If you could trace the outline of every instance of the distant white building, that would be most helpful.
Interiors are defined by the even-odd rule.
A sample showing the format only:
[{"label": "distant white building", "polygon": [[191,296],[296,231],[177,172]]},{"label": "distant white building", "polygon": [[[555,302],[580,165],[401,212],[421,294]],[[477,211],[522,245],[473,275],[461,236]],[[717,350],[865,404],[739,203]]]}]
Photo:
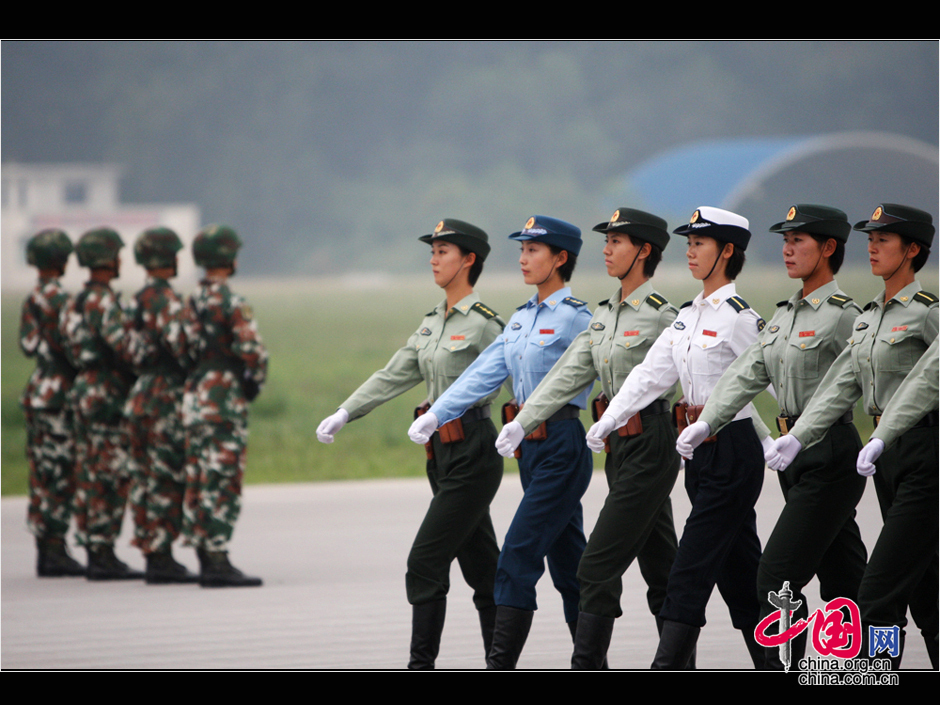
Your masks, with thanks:
[{"label": "distant white building", "polygon": [[[0,284],[5,291],[24,291],[35,282],[35,271],[26,264],[25,247],[29,238],[40,230],[53,227],[64,230],[74,242],[88,229],[107,225],[118,231],[127,246],[121,251],[121,275],[114,288],[130,293],[141,288],[146,273],[134,260],[133,245],[138,235],[146,228],[160,225],[172,228],[186,245],[179,258],[179,277],[173,284],[181,291],[191,291],[197,279],[197,271],[188,248],[201,223],[199,207],[194,204],[121,204],[119,198],[120,167],[113,164],[24,164],[3,162],[2,167],[2,210],[0,214]],[[87,272],[80,269],[73,255],[62,283],[71,291],[77,291],[87,278]]]}]

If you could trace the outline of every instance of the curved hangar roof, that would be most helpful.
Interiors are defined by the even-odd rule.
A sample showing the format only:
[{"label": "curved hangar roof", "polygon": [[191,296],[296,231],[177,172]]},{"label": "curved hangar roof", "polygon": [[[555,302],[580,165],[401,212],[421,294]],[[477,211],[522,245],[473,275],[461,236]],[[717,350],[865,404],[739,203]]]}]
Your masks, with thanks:
[{"label": "curved hangar roof", "polygon": [[[853,223],[868,217],[878,202],[897,202],[919,207],[938,217],[938,147],[895,134],[872,132],[849,132],[824,135],[775,138],[747,138],[699,142],[673,149],[652,158],[627,175],[628,187],[650,210],[666,217],[670,224],[684,222],[699,205],[716,205],[742,214],[750,220],[758,257],[766,259],[779,257],[779,240],[756,237],[783,218],[790,204],[798,202],[820,203],[842,208]],[[848,247],[847,261],[867,261],[863,249]]]}]

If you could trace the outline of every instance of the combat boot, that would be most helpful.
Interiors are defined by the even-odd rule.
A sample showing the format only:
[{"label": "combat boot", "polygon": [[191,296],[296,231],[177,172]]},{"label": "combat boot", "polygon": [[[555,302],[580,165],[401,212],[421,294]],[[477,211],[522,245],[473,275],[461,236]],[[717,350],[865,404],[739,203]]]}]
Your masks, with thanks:
[{"label": "combat boot", "polygon": [[193,583],[199,582],[199,576],[189,571],[185,566],[174,559],[170,547],[162,550],[152,552],[146,556],[145,583],[150,584]]},{"label": "combat boot", "polygon": [[69,554],[64,539],[59,537],[53,538],[37,538],[37,576],[42,577],[63,577],[82,576],[86,575],[86,569]]},{"label": "combat boot", "polygon": [[700,628],[669,620],[662,620],[662,625],[660,641],[650,669],[655,670],[686,670],[700,634]]},{"label": "combat boot", "polygon": [[119,580],[140,579],[144,578],[144,573],[131,568],[116,557],[113,546],[103,544],[95,544],[88,548],[88,566],[86,570],[86,578],[91,581],[100,581]]},{"label": "combat boot", "polygon": [[500,605],[497,609],[493,643],[487,658],[487,670],[514,670],[528,635],[534,615],[533,611],[514,608]]},{"label": "combat boot", "polygon": [[412,670],[435,670],[435,662],[439,652],[441,635],[443,630],[446,608],[446,598],[434,601],[412,606],[412,634],[410,648],[410,657],[407,669]]},{"label": "combat boot", "polygon": [[608,669],[607,656],[615,619],[583,612],[580,612],[577,621],[569,624],[573,629],[574,650],[571,659],[571,669],[576,670],[604,670]]},{"label": "combat boot", "polygon": [[239,587],[262,586],[262,578],[246,575],[229,563],[227,551],[209,551],[205,549],[200,549],[196,551],[200,561],[199,585],[203,587]]}]

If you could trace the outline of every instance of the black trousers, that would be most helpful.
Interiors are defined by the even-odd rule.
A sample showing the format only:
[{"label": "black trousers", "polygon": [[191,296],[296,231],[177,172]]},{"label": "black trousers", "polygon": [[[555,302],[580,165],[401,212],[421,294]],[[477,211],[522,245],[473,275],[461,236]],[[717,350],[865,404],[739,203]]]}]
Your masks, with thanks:
[{"label": "black trousers", "polygon": [[665,603],[660,614],[664,619],[698,627],[704,626],[706,605],[716,584],[728,607],[733,625],[738,629],[753,629],[760,618],[755,588],[761,549],[757,533],[755,505],[762,487],[764,472],[764,461],[762,448],[750,418],[730,423],[718,433],[716,442],[700,444],[685,467],[685,487],[693,506],[684,528],[670,576]]},{"label": "black trousers", "polygon": [[432,436],[435,459],[427,460],[427,473],[434,496],[412,546],[407,565],[406,586],[408,601],[413,605],[444,599],[449,589],[450,565],[456,557],[466,581],[474,591],[474,604],[478,610],[494,606],[494,586],[499,550],[489,511],[490,504],[498,489],[503,473],[503,459],[495,449],[496,431],[490,418],[464,424],[465,440],[449,444],[441,444],[438,432]]}]

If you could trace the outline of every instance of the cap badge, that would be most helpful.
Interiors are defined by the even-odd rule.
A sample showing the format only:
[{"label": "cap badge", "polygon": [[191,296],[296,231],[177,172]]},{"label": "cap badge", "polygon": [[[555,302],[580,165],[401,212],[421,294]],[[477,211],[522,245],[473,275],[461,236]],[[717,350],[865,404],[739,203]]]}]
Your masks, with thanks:
[{"label": "cap badge", "polygon": [[786,221],[791,221],[795,218],[796,214],[796,210],[795,206],[791,206],[786,217]]}]

